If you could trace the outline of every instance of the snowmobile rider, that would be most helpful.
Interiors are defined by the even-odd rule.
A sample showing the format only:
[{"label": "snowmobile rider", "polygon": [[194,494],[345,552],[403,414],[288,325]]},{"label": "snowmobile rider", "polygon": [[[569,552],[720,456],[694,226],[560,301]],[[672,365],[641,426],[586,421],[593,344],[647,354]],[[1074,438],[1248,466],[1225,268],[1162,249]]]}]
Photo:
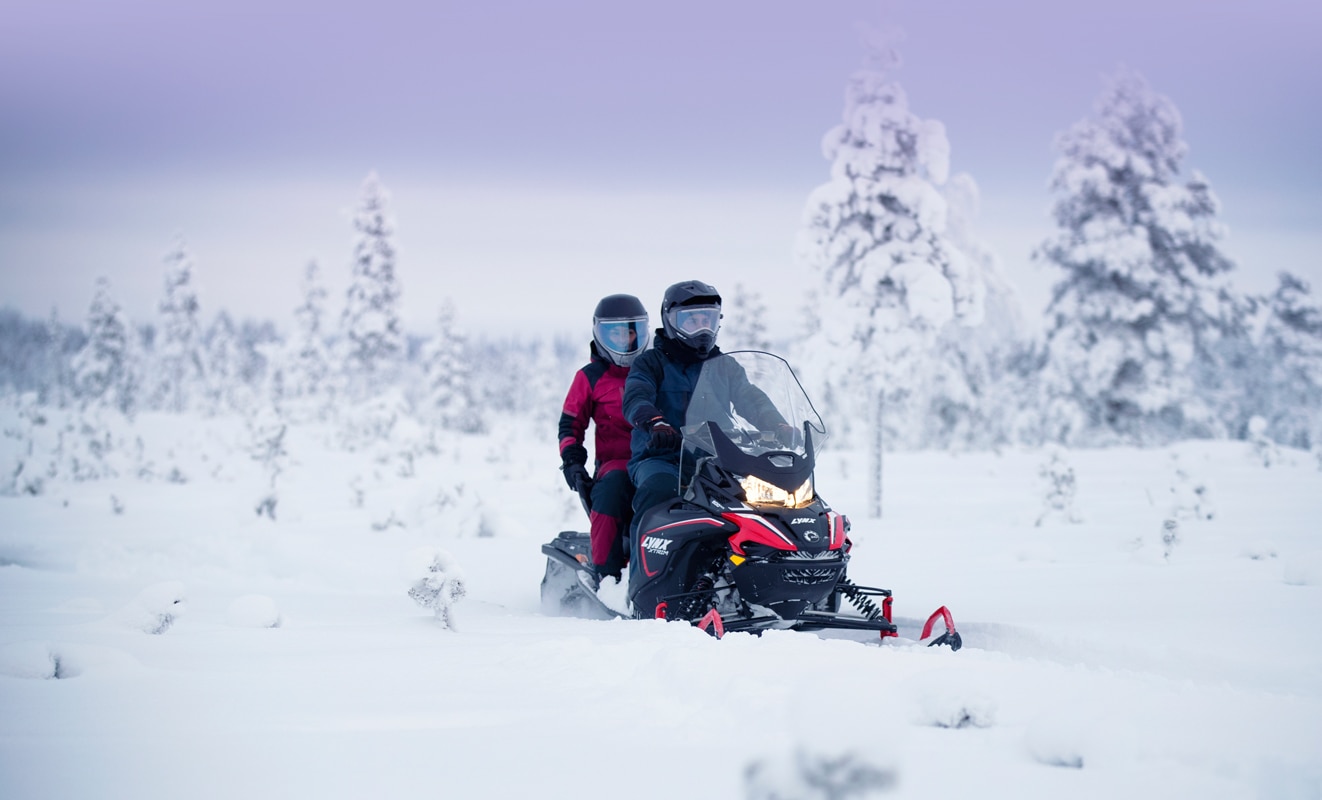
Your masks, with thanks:
[{"label": "snowmobile rider", "polygon": [[[559,445],[563,474],[568,487],[582,497],[589,511],[592,565],[599,580],[611,575],[618,581],[628,560],[627,544],[621,535],[630,521],[633,490],[626,468],[630,453],[630,427],[623,414],[621,405],[625,379],[635,358],[647,348],[650,339],[648,314],[639,299],[631,295],[619,294],[603,297],[594,310],[590,362],[576,372],[566,396],[559,422]],[[588,455],[584,443],[589,421],[595,425],[595,466],[591,476],[585,466]]]},{"label": "snowmobile rider", "polygon": [[[626,416],[633,428],[628,472],[634,484],[632,542],[636,544],[638,520],[642,512],[655,505],[679,496],[681,429],[685,422],[687,408],[705,361],[722,353],[715,345],[721,317],[721,297],[715,288],[700,281],[683,281],[666,289],[661,307],[662,327],[656,330],[655,347],[636,359],[625,383],[623,407]],[[736,363],[729,362],[739,372],[730,376],[731,401],[744,417],[791,437],[794,432],[763,393],[752,386]]]}]

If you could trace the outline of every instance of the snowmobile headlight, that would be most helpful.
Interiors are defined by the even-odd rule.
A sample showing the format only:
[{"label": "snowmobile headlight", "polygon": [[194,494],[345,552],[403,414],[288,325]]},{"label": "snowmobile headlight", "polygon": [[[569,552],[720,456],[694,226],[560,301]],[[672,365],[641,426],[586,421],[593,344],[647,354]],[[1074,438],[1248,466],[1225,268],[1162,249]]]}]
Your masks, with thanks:
[{"label": "snowmobile headlight", "polygon": [[766,505],[790,508],[800,508],[812,503],[814,496],[810,479],[792,492],[788,492],[754,476],[745,476],[740,482],[747,503],[751,505]]}]

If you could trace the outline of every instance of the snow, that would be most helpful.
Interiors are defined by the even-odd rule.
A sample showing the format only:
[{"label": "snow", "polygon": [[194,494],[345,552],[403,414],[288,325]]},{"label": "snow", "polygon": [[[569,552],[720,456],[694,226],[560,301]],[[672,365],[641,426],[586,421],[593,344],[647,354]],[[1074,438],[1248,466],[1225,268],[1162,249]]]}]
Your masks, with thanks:
[{"label": "snow", "polygon": [[[406,457],[396,444],[347,452],[328,428],[292,426],[274,519],[253,512],[271,482],[234,419],[144,414],[135,423],[160,476],[49,483],[41,495],[0,499],[0,797],[358,797],[419,796],[560,798],[627,792],[629,797],[827,797],[825,785],[856,787],[850,797],[1322,797],[1322,547],[1322,471],[1313,455],[1283,447],[1268,460],[1246,442],[1186,442],[1160,449],[887,453],[883,519],[867,519],[866,454],[828,450],[819,466],[818,487],[832,505],[853,517],[853,579],[893,589],[901,639],[880,643],[861,633],[730,634],[720,641],[680,623],[544,617],[538,589],[545,562],[539,544],[586,521],[557,473],[553,438],[530,422],[509,419],[485,435],[441,433],[431,448]],[[921,622],[941,603],[951,607],[965,644],[958,653],[916,642]],[[1066,460],[1074,478],[1069,514],[1048,514],[1041,470],[1053,459]],[[1179,539],[1163,542],[1167,519],[1177,521]],[[165,479],[167,466],[189,475],[185,483]]]}]

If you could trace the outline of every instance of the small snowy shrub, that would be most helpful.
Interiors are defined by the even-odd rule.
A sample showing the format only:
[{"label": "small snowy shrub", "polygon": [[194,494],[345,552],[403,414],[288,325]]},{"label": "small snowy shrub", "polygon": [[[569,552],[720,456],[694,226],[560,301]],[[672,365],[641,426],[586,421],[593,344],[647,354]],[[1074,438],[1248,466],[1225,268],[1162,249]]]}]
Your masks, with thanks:
[{"label": "small snowy shrub", "polygon": [[1172,501],[1170,511],[1171,518],[1177,520],[1193,519],[1200,520],[1212,520],[1215,514],[1206,482],[1191,476],[1180,464],[1177,455],[1174,459],[1174,473],[1170,490]]},{"label": "small snowy shrub", "polygon": [[185,609],[186,596],[184,587],[182,583],[171,581],[150,586],[142,591],[135,600],[119,611],[116,618],[121,624],[154,635],[164,634],[171,628]]},{"label": "small snowy shrub", "polygon": [[1039,466],[1038,472],[1041,486],[1044,492],[1043,510],[1034,524],[1039,528],[1047,518],[1053,516],[1061,516],[1072,524],[1080,521],[1073,507],[1076,490],[1076,480],[1074,470],[1068,459],[1068,453],[1064,448],[1057,445],[1049,445],[1045,451],[1046,458]]},{"label": "small snowy shrub", "polygon": [[398,517],[392,508],[384,518],[374,520],[371,524],[371,530],[378,532],[382,532],[394,527],[405,528],[405,523]]},{"label": "small snowy shrub", "polygon": [[1165,519],[1162,524],[1161,540],[1163,545],[1163,557],[1168,560],[1172,553],[1175,545],[1179,543],[1180,539],[1179,532],[1179,521],[1175,519]]},{"label": "small snowy shrub", "polygon": [[17,642],[0,647],[0,674],[13,678],[45,680],[69,677],[61,668],[61,661],[55,648],[46,642]]},{"label": "small snowy shrub", "polygon": [[441,486],[421,511],[425,518],[435,517],[449,531],[456,535],[482,538],[495,537],[502,525],[496,513],[490,509],[479,494],[463,483],[457,483],[450,487]]},{"label": "small snowy shrub", "polygon": [[940,691],[930,690],[919,698],[920,712],[919,723],[941,728],[960,729],[972,727],[981,728],[991,727],[994,723],[996,712],[996,703],[989,695],[975,691]]},{"label": "small snowy shrub", "polygon": [[854,753],[830,756],[799,750],[790,757],[765,758],[751,762],[745,769],[745,800],[862,800],[879,796],[894,789],[899,781],[895,768],[879,766]]},{"label": "small snowy shrub", "polygon": [[1281,462],[1282,458],[1279,447],[1267,434],[1268,424],[1266,420],[1259,416],[1254,416],[1248,423],[1248,438],[1255,460],[1260,461],[1264,467],[1269,468]]},{"label": "small snowy shrub", "polygon": [[462,570],[449,553],[438,548],[424,548],[413,553],[412,560],[416,577],[408,593],[420,606],[432,610],[437,621],[446,629],[454,629],[453,606],[466,595],[465,578]]}]

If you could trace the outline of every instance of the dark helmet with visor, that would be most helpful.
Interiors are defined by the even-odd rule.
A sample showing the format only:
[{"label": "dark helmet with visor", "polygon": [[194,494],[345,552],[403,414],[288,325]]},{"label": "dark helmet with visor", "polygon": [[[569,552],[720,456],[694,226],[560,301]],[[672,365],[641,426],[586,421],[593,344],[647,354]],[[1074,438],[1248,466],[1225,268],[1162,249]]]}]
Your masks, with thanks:
[{"label": "dark helmet with visor", "polygon": [[721,298],[715,287],[700,281],[686,281],[670,286],[665,292],[661,309],[663,327],[667,336],[690,346],[705,358],[715,345],[721,317]]},{"label": "dark helmet with visor", "polygon": [[650,341],[649,318],[643,305],[637,297],[625,294],[617,294],[602,298],[595,308],[593,320],[593,339],[599,353],[618,366],[628,367],[637,356],[646,349]]}]

